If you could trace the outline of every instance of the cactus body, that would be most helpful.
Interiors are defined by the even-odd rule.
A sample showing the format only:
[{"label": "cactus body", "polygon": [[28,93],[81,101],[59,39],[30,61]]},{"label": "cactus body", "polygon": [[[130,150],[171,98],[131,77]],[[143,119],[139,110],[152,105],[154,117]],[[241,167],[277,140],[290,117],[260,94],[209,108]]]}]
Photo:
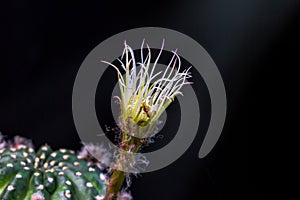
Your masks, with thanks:
[{"label": "cactus body", "polygon": [[26,146],[22,146],[22,148],[6,148],[0,149],[0,200],[7,200],[59,200],[70,199],[79,200],[102,199],[103,195],[105,195],[105,184],[100,180],[101,171],[98,167],[89,165],[88,161],[75,154],[75,152],[71,150],[62,149],[54,151],[48,146],[42,146],[36,153],[33,148]]}]

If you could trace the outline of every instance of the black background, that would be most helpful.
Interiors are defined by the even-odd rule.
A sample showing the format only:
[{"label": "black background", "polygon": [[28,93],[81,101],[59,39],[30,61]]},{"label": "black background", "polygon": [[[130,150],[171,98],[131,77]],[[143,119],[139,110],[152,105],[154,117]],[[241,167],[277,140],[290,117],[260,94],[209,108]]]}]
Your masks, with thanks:
[{"label": "black background", "polygon": [[32,138],[36,147],[46,142],[55,148],[63,147],[79,149],[81,145],[73,122],[71,106],[72,88],[80,64],[93,48],[105,39],[120,32],[133,28],[151,26],[170,28],[189,35],[204,47],[218,66],[226,87],[228,102],[228,113],[225,126],[220,139],[213,151],[205,158],[200,160],[197,156],[203,136],[198,135],[193,144],[183,156],[171,165],[159,171],[145,174],[134,180],[131,190],[134,198],[139,200],[168,199],[268,199],[270,190],[266,187],[275,175],[270,172],[269,155],[274,154],[269,145],[278,126],[278,113],[286,108],[281,105],[281,99],[290,97],[289,85],[296,84],[291,76],[299,63],[297,55],[299,16],[300,6],[299,1],[224,0],[178,1],[141,1],[137,2],[125,1],[118,2],[112,1],[52,1],[12,1],[1,6],[1,45],[0,90],[0,130],[10,138],[17,134]]}]

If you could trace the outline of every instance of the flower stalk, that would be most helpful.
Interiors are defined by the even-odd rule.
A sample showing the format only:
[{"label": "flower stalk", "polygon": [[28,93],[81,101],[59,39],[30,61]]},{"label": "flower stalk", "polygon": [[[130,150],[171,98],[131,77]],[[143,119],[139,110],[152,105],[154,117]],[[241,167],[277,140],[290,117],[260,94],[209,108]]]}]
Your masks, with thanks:
[{"label": "flower stalk", "polygon": [[[106,194],[104,200],[113,200],[117,199],[119,191],[120,191],[124,181],[126,178],[126,173],[123,171],[118,169],[122,169],[122,166],[118,166],[113,172],[110,178],[110,181],[107,187]],[[124,163],[124,159],[126,159],[126,157],[123,152],[128,152],[130,151],[134,153],[138,152],[143,144],[139,138],[135,138],[129,137],[130,139],[127,138],[128,136],[127,134],[123,133],[121,135],[126,137],[127,139],[126,139],[122,140],[121,145],[120,145],[123,151],[122,150],[119,157],[119,161],[116,163],[119,165],[123,165]],[[126,141],[128,142],[123,142]]]},{"label": "flower stalk", "polygon": [[[181,88],[185,85],[192,83],[187,81],[191,76],[189,71],[191,67],[182,71],[180,58],[176,51],[172,51],[173,55],[169,63],[164,71],[155,72],[156,67],[164,47],[164,39],[160,51],[153,64],[151,62],[151,52],[150,47],[146,45],[148,52],[144,57],[144,41],[142,42],[140,54],[141,56],[141,61],[136,61],[133,49],[125,42],[121,59],[118,59],[120,65],[120,69],[113,64],[106,61],[101,61],[113,67],[117,72],[120,92],[120,96],[114,97],[119,101],[121,113],[119,120],[119,126],[122,132],[121,141],[119,145],[122,150],[119,155],[119,159],[111,176],[110,181],[107,187],[106,195],[104,199],[109,200],[116,199],[119,192],[126,177],[126,173],[122,171],[122,167],[126,166],[125,162],[135,162],[127,158],[125,152],[136,153],[154,134],[159,118],[166,109],[171,103],[177,95],[182,95]],[[124,75],[120,72],[124,70]]]}]

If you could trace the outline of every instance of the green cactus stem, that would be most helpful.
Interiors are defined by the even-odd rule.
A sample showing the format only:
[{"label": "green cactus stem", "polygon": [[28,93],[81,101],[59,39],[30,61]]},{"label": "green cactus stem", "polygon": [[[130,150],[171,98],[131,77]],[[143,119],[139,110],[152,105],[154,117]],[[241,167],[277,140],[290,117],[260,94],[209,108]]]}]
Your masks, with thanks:
[{"label": "green cactus stem", "polygon": [[1,135],[0,143],[3,144],[0,150],[0,200],[68,200],[72,199],[77,200],[99,200],[104,198],[106,187],[104,180],[99,177],[104,177],[102,170],[98,167],[89,163],[83,156],[77,155],[73,150],[62,149],[54,151],[47,145],[41,147],[37,152],[29,145],[13,145],[13,147],[3,148],[5,145]]}]

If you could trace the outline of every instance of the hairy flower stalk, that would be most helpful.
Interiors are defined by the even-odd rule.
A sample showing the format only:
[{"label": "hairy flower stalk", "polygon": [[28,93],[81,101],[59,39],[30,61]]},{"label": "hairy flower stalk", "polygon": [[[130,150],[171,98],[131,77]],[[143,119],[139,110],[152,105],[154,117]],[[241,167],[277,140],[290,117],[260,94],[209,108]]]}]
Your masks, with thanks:
[{"label": "hairy flower stalk", "polygon": [[[120,92],[120,96],[115,97],[120,103],[120,109],[121,111],[119,124],[122,132],[122,138],[119,146],[126,152],[138,152],[141,146],[147,142],[147,138],[153,136],[155,127],[157,126],[158,119],[178,94],[182,96],[181,87],[187,84],[192,84],[186,80],[191,77],[189,69],[181,70],[181,63],[180,58],[176,51],[172,51],[173,55],[169,63],[164,71],[155,72],[156,67],[164,47],[164,40],[158,55],[155,59],[154,63],[151,63],[151,52],[150,47],[146,44],[148,54],[144,55],[144,42],[143,40],[140,52],[141,60],[137,62],[132,48],[125,42],[124,45],[125,45],[121,59],[118,59],[120,65],[120,69],[114,64],[105,61],[101,61],[113,67],[117,72]],[[107,190],[105,199],[116,199],[118,191],[119,191],[126,177],[125,170],[119,170],[125,168],[124,160],[128,160],[122,152],[119,154],[119,161],[111,177]],[[122,75],[121,71],[124,71],[124,76]]]}]

